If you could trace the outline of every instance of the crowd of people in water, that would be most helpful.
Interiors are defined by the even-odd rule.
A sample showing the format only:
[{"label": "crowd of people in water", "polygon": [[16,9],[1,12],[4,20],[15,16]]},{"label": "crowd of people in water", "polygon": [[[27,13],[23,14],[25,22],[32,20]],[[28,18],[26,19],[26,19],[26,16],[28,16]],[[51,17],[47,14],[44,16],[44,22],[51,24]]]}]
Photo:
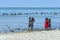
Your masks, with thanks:
[{"label": "crowd of people in water", "polygon": [[[51,28],[51,19],[49,18],[45,18],[45,21],[44,26],[45,30],[50,30]],[[33,30],[34,23],[35,21],[34,17],[29,17],[29,30]]]}]

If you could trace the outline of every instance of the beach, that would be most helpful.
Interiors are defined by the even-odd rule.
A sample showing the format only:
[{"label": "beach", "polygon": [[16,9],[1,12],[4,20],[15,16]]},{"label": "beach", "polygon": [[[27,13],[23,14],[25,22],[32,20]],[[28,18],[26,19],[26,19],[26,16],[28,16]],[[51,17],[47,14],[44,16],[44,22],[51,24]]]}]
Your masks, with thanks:
[{"label": "beach", "polygon": [[13,32],[11,33],[0,33],[0,40],[60,40],[60,30],[50,30],[48,31],[36,31],[24,32],[20,32],[16,33],[18,32],[14,33]]}]

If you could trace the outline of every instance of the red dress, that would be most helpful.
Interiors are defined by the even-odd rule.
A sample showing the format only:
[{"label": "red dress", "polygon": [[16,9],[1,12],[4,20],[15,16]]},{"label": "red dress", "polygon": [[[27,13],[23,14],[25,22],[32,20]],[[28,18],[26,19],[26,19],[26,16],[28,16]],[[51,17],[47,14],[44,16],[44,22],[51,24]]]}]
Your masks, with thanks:
[{"label": "red dress", "polygon": [[49,21],[47,20],[45,20],[45,28],[46,30],[49,26]]}]

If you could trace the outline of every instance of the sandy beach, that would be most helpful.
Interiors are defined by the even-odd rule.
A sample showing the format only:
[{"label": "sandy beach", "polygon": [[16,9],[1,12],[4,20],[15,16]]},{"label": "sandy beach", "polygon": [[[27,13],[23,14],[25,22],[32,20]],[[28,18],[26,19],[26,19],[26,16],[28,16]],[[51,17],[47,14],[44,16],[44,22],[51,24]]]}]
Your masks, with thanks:
[{"label": "sandy beach", "polygon": [[60,30],[52,30],[48,31],[37,31],[27,32],[15,33],[0,33],[0,40],[60,40]]}]

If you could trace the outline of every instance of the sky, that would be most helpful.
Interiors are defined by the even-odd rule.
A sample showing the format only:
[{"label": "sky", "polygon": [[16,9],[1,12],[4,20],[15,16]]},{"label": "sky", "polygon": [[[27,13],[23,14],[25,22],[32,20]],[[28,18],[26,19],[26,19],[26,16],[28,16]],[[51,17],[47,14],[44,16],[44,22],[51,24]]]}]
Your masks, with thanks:
[{"label": "sky", "polygon": [[60,7],[60,0],[0,0],[0,7]]}]

